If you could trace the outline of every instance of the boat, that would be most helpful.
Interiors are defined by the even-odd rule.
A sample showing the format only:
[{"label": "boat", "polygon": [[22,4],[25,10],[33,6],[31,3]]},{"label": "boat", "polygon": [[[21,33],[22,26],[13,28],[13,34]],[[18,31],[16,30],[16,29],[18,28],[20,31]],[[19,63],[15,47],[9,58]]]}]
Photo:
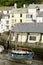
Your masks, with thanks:
[{"label": "boat", "polygon": [[23,48],[19,48],[15,50],[9,50],[8,53],[9,56],[16,59],[28,59],[33,57],[34,55],[33,51],[29,50],[31,49]]}]

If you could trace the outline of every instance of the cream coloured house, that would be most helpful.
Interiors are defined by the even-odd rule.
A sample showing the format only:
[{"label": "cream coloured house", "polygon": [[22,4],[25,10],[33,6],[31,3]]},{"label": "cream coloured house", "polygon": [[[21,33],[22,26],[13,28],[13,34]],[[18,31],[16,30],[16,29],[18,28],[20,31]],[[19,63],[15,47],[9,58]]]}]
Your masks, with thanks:
[{"label": "cream coloured house", "polygon": [[29,15],[28,10],[29,9],[25,7],[21,8],[16,8],[18,7],[14,8],[11,10],[10,17],[10,22],[13,26],[14,25],[18,23],[34,23]]},{"label": "cream coloured house", "polygon": [[[32,23],[37,22],[37,17],[40,13],[41,12],[43,11],[43,4],[30,4],[27,8],[25,5],[21,8],[17,8],[17,4],[15,4],[13,9],[11,9],[10,18],[10,25],[11,23],[10,27],[11,27],[18,23]],[[40,18],[39,18],[40,20],[42,19]]]}]

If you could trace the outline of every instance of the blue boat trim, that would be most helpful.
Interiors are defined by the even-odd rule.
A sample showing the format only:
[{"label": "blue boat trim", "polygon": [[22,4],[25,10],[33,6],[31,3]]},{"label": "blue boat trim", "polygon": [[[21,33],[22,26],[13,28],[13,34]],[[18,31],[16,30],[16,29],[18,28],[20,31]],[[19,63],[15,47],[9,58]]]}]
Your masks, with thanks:
[{"label": "blue boat trim", "polygon": [[31,58],[35,55],[33,54],[35,53],[31,52],[28,54],[22,54],[24,55],[21,54],[13,53],[9,51],[8,50],[8,55],[13,58],[22,59],[26,59]]}]

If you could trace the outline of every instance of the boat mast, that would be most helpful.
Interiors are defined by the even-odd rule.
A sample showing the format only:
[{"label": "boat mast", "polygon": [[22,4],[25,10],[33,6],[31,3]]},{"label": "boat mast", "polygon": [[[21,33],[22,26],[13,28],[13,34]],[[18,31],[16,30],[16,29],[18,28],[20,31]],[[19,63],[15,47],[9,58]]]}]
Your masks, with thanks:
[{"label": "boat mast", "polygon": [[10,29],[10,33],[9,36],[10,34],[9,39],[9,45],[11,45],[11,31]]},{"label": "boat mast", "polygon": [[15,34],[17,35],[15,42],[15,50],[17,50],[17,47],[18,43],[17,45],[18,41],[17,43],[18,35],[19,34]]}]

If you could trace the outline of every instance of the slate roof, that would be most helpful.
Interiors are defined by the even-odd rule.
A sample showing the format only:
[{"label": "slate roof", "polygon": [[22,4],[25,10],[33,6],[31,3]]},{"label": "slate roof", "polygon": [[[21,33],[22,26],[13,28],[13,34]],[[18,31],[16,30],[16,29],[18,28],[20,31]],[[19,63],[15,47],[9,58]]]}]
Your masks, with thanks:
[{"label": "slate roof", "polygon": [[16,9],[13,8],[11,12],[12,13],[27,13],[28,12],[28,8],[14,8]]},{"label": "slate roof", "polygon": [[36,17],[43,17],[43,12],[40,12],[38,16]]},{"label": "slate roof", "polygon": [[38,8],[43,9],[43,4],[30,4],[29,7],[29,9],[35,9],[36,7],[40,7]]},{"label": "slate roof", "polygon": [[6,10],[10,10],[14,8],[14,6],[0,6],[0,9],[1,11]]},{"label": "slate roof", "polygon": [[43,23],[19,23],[18,25],[17,23],[15,29],[11,30],[14,32],[20,33],[19,32],[21,33],[22,32],[26,33],[27,32],[39,33],[43,33]]}]

